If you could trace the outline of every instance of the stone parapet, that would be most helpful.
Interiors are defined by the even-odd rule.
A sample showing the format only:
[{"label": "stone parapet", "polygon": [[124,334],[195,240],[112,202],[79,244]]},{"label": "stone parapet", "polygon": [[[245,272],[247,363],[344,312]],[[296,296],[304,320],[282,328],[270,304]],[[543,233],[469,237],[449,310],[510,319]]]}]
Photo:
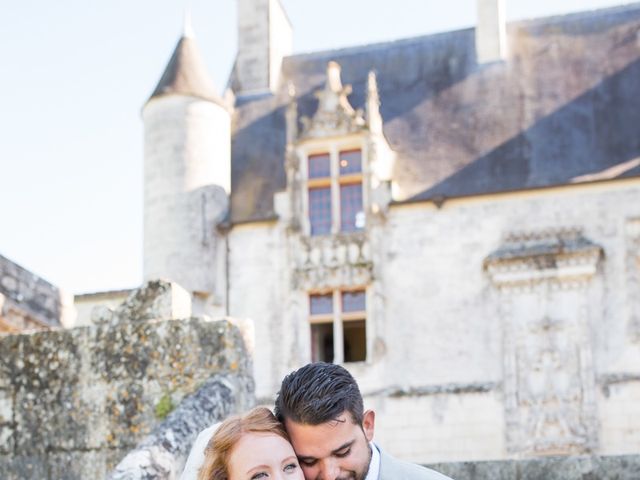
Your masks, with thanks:
[{"label": "stone parapet", "polygon": [[8,259],[0,255],[0,331],[19,331],[27,329],[44,329],[62,325],[66,311],[67,298],[57,287]]},{"label": "stone parapet", "polygon": [[[229,322],[191,318],[182,320],[131,322],[0,337],[0,469],[3,480],[30,478],[57,479],[105,478],[128,452],[145,445],[155,445],[154,439],[164,438],[160,444],[169,453],[175,469],[180,469],[189,447],[199,430],[231,413],[247,408],[253,401],[253,384],[250,359],[245,349],[240,331]],[[214,408],[197,407],[198,391],[208,388],[208,398],[219,398]],[[166,443],[164,437],[171,430],[180,445]],[[184,413],[188,405],[199,414],[190,417]]]},{"label": "stone parapet", "polygon": [[640,478],[640,455],[627,455],[623,456],[592,456],[552,457],[529,460],[517,460],[473,462],[446,463],[428,466],[457,480],[511,480],[515,479],[538,480],[635,480]]}]

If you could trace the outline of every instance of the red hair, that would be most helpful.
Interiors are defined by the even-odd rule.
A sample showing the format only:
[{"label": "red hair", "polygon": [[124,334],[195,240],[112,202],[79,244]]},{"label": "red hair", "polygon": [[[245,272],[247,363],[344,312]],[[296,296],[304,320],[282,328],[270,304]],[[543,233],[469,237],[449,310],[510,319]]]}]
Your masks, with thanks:
[{"label": "red hair", "polygon": [[229,480],[228,462],[232,451],[244,434],[251,433],[271,433],[281,437],[289,442],[287,434],[283,426],[268,408],[257,407],[243,415],[231,417],[223,422],[209,441],[205,450],[205,460],[198,474],[198,480]]}]

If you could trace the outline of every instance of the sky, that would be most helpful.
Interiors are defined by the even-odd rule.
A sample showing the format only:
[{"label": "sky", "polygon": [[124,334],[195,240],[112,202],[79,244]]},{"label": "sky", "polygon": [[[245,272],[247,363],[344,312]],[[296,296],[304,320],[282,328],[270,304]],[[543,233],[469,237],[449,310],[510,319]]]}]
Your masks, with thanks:
[{"label": "sky", "polygon": [[[39,0],[1,0],[0,31],[0,253],[72,294],[136,287],[142,282],[142,176],[143,154],[141,108],[157,83],[181,33],[185,8],[189,7],[196,38],[216,86],[223,92],[236,51],[236,0],[61,0],[56,2]],[[282,0],[294,29],[294,54],[385,41],[469,27],[475,23],[475,0]],[[626,3],[618,0],[506,0],[506,14],[509,21],[613,6]]]}]

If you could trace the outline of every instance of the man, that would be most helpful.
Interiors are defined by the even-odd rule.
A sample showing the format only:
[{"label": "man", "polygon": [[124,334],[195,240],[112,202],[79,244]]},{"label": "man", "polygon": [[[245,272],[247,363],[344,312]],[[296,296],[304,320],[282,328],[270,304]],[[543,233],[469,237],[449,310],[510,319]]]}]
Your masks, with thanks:
[{"label": "man", "polygon": [[387,480],[404,479],[427,480],[450,480],[446,476],[426,468],[397,460],[378,449],[372,442],[374,433],[375,413],[371,410],[364,411],[362,397],[356,381],[347,370],[338,365],[323,363],[311,363],[285,377],[275,403],[275,415],[285,425],[306,480]]}]

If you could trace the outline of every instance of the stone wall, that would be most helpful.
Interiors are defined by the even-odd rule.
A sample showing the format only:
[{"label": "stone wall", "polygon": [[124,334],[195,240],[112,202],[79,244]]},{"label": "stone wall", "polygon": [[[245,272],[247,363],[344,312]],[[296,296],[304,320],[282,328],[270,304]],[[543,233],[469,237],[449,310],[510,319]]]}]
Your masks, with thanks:
[{"label": "stone wall", "polygon": [[226,321],[207,321],[197,318],[181,320],[108,323],[97,326],[0,337],[0,468],[3,480],[31,478],[54,479],[104,478],[126,454],[139,445],[149,444],[171,426],[176,431],[176,420],[170,416],[175,405],[188,403],[188,396],[211,383],[213,377],[227,389],[216,408],[207,409],[211,414],[190,418],[180,415],[181,444],[169,449],[176,463],[184,462],[187,449],[199,431],[212,422],[251,405],[253,401],[253,381],[250,375],[251,364],[239,330]]},{"label": "stone wall", "polygon": [[589,456],[567,457],[550,457],[541,459],[501,461],[449,463],[432,465],[430,467],[451,477],[456,480],[513,480],[517,479],[528,480],[637,480],[640,476],[640,455],[629,455],[627,456]]},{"label": "stone wall", "polygon": [[[413,429],[414,438],[408,439],[398,420],[379,429],[390,453],[412,452],[410,458],[424,462],[504,459],[543,455],[585,454],[616,455],[640,452],[640,398],[638,394],[640,344],[632,332],[632,286],[626,279],[638,270],[638,251],[629,240],[630,224],[640,216],[636,201],[639,186],[631,182],[614,185],[570,188],[473,199],[449,201],[439,208],[430,204],[399,206],[390,210],[382,275],[385,295],[383,313],[388,320],[381,336],[385,342],[384,376],[369,366],[355,367],[366,392],[381,380],[424,394],[406,397],[405,422],[420,409],[420,429]],[[476,384],[489,386],[492,395],[470,395],[464,391]],[[574,242],[564,237],[567,228],[580,232]],[[475,411],[473,418],[465,418],[461,411]],[[608,387],[611,378],[620,380]],[[404,412],[391,408],[402,417]]]},{"label": "stone wall", "polygon": [[[430,203],[391,206],[381,240],[370,244],[374,281],[367,287],[367,361],[345,364],[359,382],[367,405],[379,411],[375,434],[382,447],[398,457],[422,463],[490,460],[555,455],[619,455],[640,452],[640,303],[637,289],[640,284],[640,212],[637,180],[612,184],[542,190],[508,195],[448,201],[438,207]],[[286,269],[295,265],[296,250],[286,248],[287,234],[283,221],[234,227],[230,235],[230,311],[233,316],[256,320],[255,376],[259,398],[272,399],[282,375],[310,360],[309,308],[307,291],[295,291],[295,279]]]},{"label": "stone wall", "polygon": [[56,287],[45,280],[8,259],[0,255],[0,332],[5,331],[13,332],[28,329],[44,329],[64,324],[71,320],[72,297],[65,295]]}]

